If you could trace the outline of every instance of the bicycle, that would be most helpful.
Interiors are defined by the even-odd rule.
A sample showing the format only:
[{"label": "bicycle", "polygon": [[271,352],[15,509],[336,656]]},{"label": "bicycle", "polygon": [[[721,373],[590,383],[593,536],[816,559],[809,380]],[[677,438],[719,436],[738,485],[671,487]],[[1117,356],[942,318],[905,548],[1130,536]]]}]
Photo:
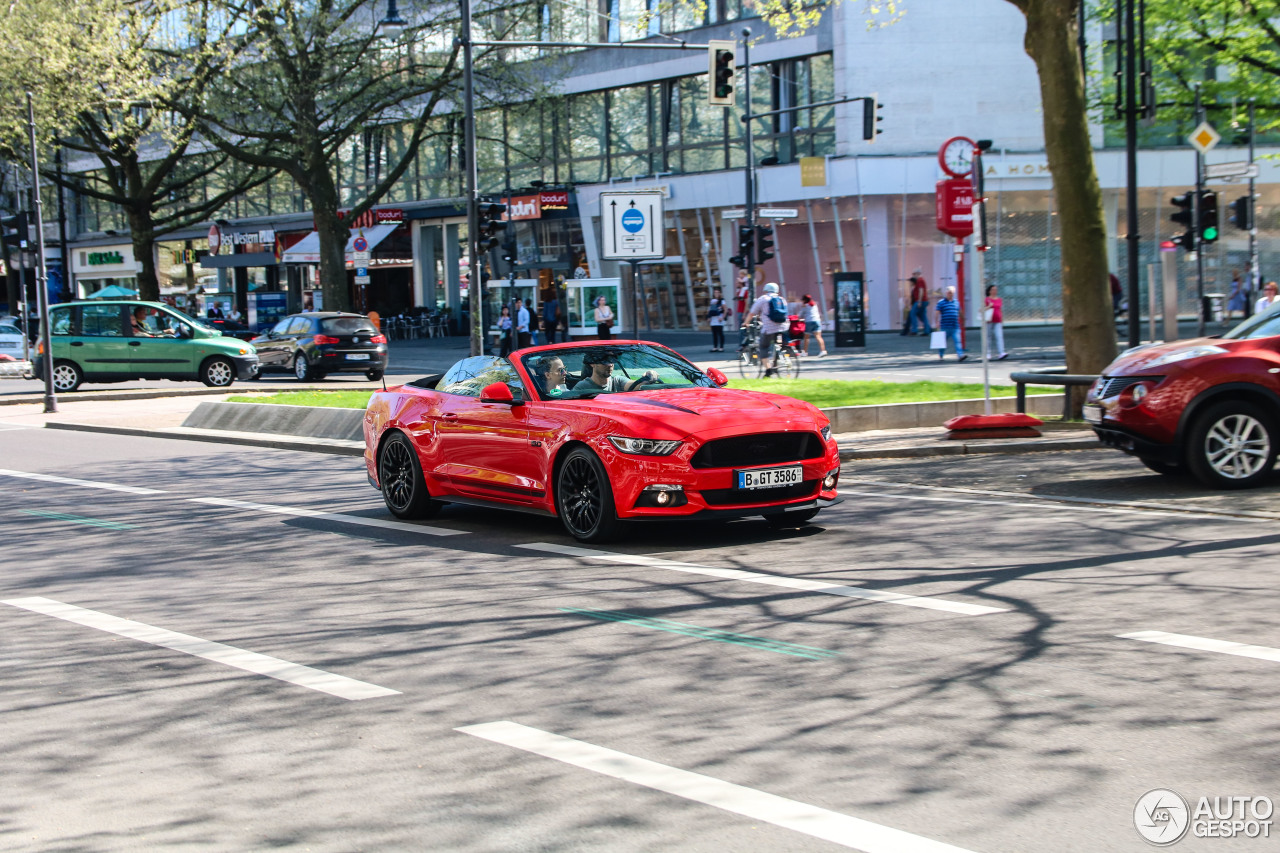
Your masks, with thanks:
[{"label": "bicycle", "polygon": [[800,357],[798,352],[790,342],[779,343],[775,336],[769,363],[775,364],[776,368],[771,372],[767,369],[766,362],[760,359],[758,347],[761,331],[761,325],[758,319],[753,317],[744,331],[742,343],[740,347],[738,364],[740,375],[744,378],[759,378],[771,375],[781,378],[798,378],[800,371]]}]

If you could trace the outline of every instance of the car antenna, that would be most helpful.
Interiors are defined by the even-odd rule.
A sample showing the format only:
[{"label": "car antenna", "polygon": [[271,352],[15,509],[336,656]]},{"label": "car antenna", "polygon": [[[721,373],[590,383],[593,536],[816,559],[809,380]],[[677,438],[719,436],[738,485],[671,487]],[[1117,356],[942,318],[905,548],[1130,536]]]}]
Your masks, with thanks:
[{"label": "car antenna", "polygon": [[387,389],[385,378],[385,371],[381,377],[382,383],[382,388],[385,393]]}]

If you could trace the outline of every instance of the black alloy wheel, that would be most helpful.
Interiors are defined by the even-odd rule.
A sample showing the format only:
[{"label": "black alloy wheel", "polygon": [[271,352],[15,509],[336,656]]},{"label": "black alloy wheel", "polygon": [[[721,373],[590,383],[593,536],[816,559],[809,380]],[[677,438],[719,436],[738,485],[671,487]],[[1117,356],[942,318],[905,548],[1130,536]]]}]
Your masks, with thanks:
[{"label": "black alloy wheel", "polygon": [[200,379],[206,386],[220,388],[229,386],[234,382],[236,375],[236,370],[232,362],[225,358],[217,357],[208,360],[201,366]]},{"label": "black alloy wheel", "polygon": [[814,509],[797,512],[787,512],[767,515],[763,516],[767,523],[773,528],[777,529],[796,528],[804,526],[818,514],[819,509]]},{"label": "black alloy wheel", "polygon": [[596,455],[586,448],[579,447],[572,450],[564,460],[558,474],[555,493],[557,511],[566,529],[575,539],[585,542],[604,542],[616,535],[619,524],[616,514],[611,487],[604,467]]},{"label": "black alloy wheel", "polygon": [[1190,432],[1187,455],[1188,466],[1199,480],[1211,488],[1234,489],[1253,487],[1271,476],[1277,453],[1277,430],[1271,414],[1255,404],[1244,401],[1228,400],[1210,406],[1197,418]]},{"label": "black alloy wheel", "polygon": [[441,509],[441,503],[432,499],[427,489],[417,455],[408,438],[403,433],[397,432],[387,438],[378,457],[378,479],[385,503],[394,516],[404,519],[423,519],[434,515]]}]

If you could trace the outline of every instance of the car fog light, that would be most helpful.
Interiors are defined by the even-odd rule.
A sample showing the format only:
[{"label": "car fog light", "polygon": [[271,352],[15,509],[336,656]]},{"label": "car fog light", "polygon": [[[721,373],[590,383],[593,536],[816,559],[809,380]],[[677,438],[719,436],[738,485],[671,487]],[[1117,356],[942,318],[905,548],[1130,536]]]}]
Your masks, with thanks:
[{"label": "car fog light", "polygon": [[667,491],[662,491],[657,493],[656,498],[657,505],[663,506],[668,505],[671,501],[671,493]]},{"label": "car fog light", "polygon": [[825,491],[829,491],[835,488],[838,480],[838,469],[827,474],[822,481],[822,489]]},{"label": "car fog light", "polygon": [[1141,402],[1149,393],[1149,387],[1144,384],[1138,384],[1133,387],[1132,394],[1132,398],[1135,404],[1141,403]]}]

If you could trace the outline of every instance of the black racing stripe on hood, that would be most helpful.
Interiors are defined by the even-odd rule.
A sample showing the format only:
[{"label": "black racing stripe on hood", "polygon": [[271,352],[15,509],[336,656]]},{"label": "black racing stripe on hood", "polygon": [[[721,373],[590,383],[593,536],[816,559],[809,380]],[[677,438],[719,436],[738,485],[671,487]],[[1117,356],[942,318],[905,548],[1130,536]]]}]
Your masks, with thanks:
[{"label": "black racing stripe on hood", "polygon": [[698,416],[701,416],[699,412],[674,404],[661,401],[643,398],[635,398],[630,402],[636,402],[680,411]]}]

